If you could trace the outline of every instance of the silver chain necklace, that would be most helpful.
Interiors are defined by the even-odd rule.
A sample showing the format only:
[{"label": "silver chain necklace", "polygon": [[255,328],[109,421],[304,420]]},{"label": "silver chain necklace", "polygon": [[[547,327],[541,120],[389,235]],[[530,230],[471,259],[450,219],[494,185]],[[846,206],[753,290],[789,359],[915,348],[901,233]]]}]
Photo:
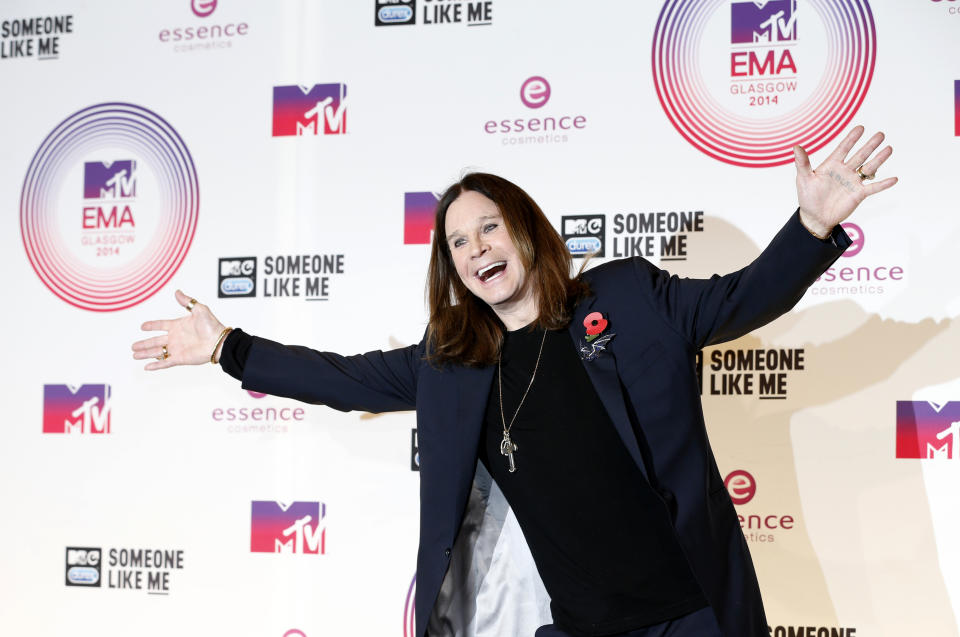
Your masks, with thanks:
[{"label": "silver chain necklace", "polygon": [[507,457],[509,465],[508,471],[512,473],[516,471],[514,452],[518,451],[518,446],[511,440],[510,431],[533,383],[538,369],[546,336],[546,330],[544,330],[536,363],[528,385],[514,414],[510,422],[509,427],[506,423],[503,407],[502,374],[501,368],[502,352],[502,346],[498,359],[498,376],[499,402],[501,417],[503,428],[503,438],[500,445],[500,451],[502,455]]}]

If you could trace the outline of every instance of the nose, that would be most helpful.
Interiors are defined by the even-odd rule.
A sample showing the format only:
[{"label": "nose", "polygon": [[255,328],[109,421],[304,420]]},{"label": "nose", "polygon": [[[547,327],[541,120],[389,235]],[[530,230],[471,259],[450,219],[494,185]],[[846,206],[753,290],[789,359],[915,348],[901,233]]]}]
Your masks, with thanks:
[{"label": "nose", "polygon": [[474,240],[471,243],[471,258],[477,258],[483,256],[489,249],[489,245],[486,240],[485,236],[481,233],[478,233]]}]

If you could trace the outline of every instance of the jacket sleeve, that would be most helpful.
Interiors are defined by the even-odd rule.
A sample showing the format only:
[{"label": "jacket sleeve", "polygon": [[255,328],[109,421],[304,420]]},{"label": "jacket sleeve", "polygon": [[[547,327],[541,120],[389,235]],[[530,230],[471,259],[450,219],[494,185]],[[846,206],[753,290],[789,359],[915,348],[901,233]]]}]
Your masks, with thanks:
[{"label": "jacket sleeve", "polygon": [[680,278],[656,267],[643,259],[634,259],[634,270],[642,286],[648,289],[648,296],[658,312],[698,349],[707,346],[735,339],[773,320],[796,305],[807,289],[843,252],[852,243],[839,224],[834,230],[829,240],[822,241],[811,235],[800,222],[798,209],[758,257],[743,269],[723,276],[715,275],[708,279],[694,279]]},{"label": "jacket sleeve", "polygon": [[294,399],[313,404],[323,404],[341,411],[361,410],[376,413],[390,411],[411,410],[415,408],[418,373],[424,352],[423,344],[386,351],[374,351],[359,355],[347,356],[314,350],[300,346],[290,346],[254,336],[243,372],[242,387],[246,389]]}]

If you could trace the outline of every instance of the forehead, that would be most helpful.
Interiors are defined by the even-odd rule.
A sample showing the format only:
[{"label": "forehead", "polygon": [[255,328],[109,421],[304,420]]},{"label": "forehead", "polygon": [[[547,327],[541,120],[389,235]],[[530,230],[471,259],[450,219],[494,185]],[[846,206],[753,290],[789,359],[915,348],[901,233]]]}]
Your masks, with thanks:
[{"label": "forehead", "polygon": [[474,191],[464,191],[448,207],[445,220],[445,235],[450,235],[457,232],[464,232],[473,227],[483,218],[501,215],[495,203],[484,195]]}]

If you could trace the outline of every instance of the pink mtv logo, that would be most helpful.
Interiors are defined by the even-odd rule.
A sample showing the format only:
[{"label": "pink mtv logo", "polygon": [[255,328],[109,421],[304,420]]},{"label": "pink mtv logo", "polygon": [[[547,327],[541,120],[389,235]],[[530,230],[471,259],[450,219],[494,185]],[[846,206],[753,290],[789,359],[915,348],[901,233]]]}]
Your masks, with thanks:
[{"label": "pink mtv logo", "polygon": [[325,554],[325,527],[320,524],[325,516],[325,505],[317,502],[296,502],[289,504],[272,501],[252,501],[251,526],[251,552],[282,553],[302,553]]},{"label": "pink mtv logo", "polygon": [[960,401],[952,401],[942,405],[925,401],[897,401],[896,410],[896,457],[931,459],[938,458],[960,460]]},{"label": "pink mtv logo", "polygon": [[319,135],[331,135],[344,134],[346,130],[347,89],[345,84],[332,83],[330,84],[316,84],[309,88],[297,85],[276,86],[273,90],[273,136],[298,136],[306,134]]},{"label": "pink mtv logo", "polygon": [[110,407],[111,387],[105,384],[94,384],[77,386],[56,384],[45,384],[44,389],[43,433],[110,433]]}]

